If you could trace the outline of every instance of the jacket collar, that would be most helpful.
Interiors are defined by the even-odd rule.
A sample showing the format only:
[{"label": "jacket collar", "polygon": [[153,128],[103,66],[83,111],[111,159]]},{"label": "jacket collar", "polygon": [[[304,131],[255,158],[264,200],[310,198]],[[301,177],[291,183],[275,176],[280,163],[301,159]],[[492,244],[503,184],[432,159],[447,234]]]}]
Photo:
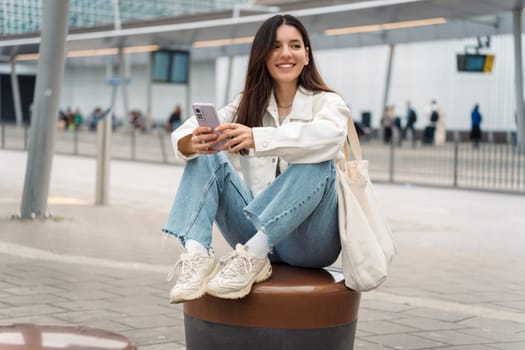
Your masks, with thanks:
[{"label": "jacket collar", "polygon": [[[309,120],[313,120],[313,91],[308,90],[301,86],[299,86],[294,97],[292,109],[290,113],[292,119]],[[272,116],[278,126],[278,116],[277,103],[273,91],[272,91],[267,109],[268,113]]]}]

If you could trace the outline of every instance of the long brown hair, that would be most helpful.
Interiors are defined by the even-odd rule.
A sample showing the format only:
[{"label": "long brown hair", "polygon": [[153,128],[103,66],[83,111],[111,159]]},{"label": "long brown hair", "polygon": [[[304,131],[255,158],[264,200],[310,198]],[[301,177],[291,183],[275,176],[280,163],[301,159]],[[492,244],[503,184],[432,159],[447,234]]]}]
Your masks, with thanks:
[{"label": "long brown hair", "polygon": [[264,113],[267,107],[270,96],[273,86],[272,78],[267,70],[266,63],[267,58],[274,46],[277,28],[284,24],[293,26],[300,32],[305,46],[308,50],[308,64],[303,69],[298,79],[298,85],[312,91],[322,91],[333,92],[323,81],[316,67],[312,51],[310,40],[306,30],[302,23],[296,17],[289,15],[276,15],[265,21],[258,30],[255,36],[251,49],[247,71],[245,84],[242,95],[236,114],[236,122],[251,127],[261,126]]}]

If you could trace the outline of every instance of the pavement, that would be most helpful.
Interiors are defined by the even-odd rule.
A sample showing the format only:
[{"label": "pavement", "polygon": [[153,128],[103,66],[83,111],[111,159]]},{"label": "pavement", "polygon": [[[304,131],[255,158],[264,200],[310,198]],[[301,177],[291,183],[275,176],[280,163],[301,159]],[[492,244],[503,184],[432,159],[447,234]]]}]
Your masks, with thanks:
[{"label": "pavement", "polygon": [[[20,221],[11,217],[20,210],[27,156],[24,151],[0,150],[0,321],[0,325],[27,322],[41,324],[80,325],[104,329],[124,335],[142,350],[185,349],[183,313],[181,305],[169,305],[167,298],[170,285],[164,278],[182,250],[177,241],[161,234],[182,170],[182,166],[120,161],[111,161],[110,205],[94,206],[96,162],[94,158],[56,155],[53,160],[48,206],[52,219]],[[393,229],[399,252],[390,267],[388,280],[377,290],[362,294],[355,349],[525,350],[525,196],[460,190],[377,184],[375,188]],[[230,250],[216,231],[213,245],[220,256]]]}]

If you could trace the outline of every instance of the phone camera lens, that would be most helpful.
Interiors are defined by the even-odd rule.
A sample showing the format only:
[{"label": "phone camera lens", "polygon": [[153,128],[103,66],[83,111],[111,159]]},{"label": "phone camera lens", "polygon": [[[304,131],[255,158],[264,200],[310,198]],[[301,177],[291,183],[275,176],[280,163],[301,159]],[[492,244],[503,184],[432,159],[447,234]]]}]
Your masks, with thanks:
[{"label": "phone camera lens", "polygon": [[200,113],[200,109],[198,107],[196,110],[197,113]]}]

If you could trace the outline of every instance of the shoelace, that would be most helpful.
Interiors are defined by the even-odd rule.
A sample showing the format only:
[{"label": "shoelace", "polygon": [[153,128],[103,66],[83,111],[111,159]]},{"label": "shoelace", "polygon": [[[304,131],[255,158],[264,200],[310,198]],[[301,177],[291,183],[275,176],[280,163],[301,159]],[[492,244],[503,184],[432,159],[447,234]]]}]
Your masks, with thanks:
[{"label": "shoelace", "polygon": [[[170,271],[167,276],[167,282],[171,281],[173,277],[177,274],[179,275],[179,282],[183,283],[191,278],[196,271],[195,266],[196,259],[181,257],[175,264]],[[197,258],[197,260],[199,259],[201,258]]]},{"label": "shoelace", "polygon": [[253,268],[253,265],[250,258],[244,254],[237,251],[234,251],[229,254],[221,258],[220,262],[224,267],[221,271],[221,275],[227,277],[234,277],[251,272]]}]

